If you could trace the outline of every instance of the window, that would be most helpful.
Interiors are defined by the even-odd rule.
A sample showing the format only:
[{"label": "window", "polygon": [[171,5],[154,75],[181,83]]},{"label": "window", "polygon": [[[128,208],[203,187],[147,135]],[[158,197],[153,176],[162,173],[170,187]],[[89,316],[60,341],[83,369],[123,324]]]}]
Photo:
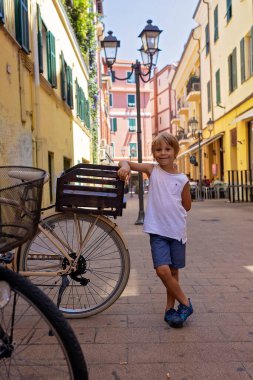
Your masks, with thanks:
[{"label": "window", "polygon": [[15,3],[15,20],[16,38],[17,42],[21,45],[22,49],[28,54],[30,53],[29,48],[29,34],[28,13],[28,0],[16,0]]},{"label": "window", "polygon": [[127,83],[135,83],[135,74],[131,72],[128,71],[126,77],[127,75],[128,80],[127,78]]},{"label": "window", "polygon": [[228,60],[228,67],[229,85],[229,93],[233,92],[237,87],[237,59],[236,54],[237,49],[235,47],[231,55],[229,55]]},{"label": "window", "polygon": [[216,103],[218,106],[221,102],[221,98],[220,85],[220,69],[218,69],[215,74],[216,86]]},{"label": "window", "polygon": [[229,22],[232,17],[232,0],[226,0],[227,6],[227,14],[226,12],[227,19],[227,23]]},{"label": "window", "polygon": [[0,0],[0,23],[4,23],[4,1],[2,0]]},{"label": "window", "polygon": [[214,10],[214,41],[218,41],[217,40],[219,37],[218,22],[218,5],[217,5]]},{"label": "window", "polygon": [[85,97],[84,91],[83,90],[79,85],[77,79],[76,80],[75,84],[76,86],[76,103],[77,117],[79,117],[81,121],[85,123],[86,126],[89,130],[90,126],[90,117],[89,106],[89,102]]},{"label": "window", "polygon": [[136,132],[136,119],[134,118],[129,118],[128,121],[129,132]]},{"label": "window", "polygon": [[68,157],[63,157],[63,169],[64,171],[68,170],[71,166],[71,159],[67,158]]},{"label": "window", "polygon": [[73,90],[72,73],[72,69],[67,64],[64,59],[64,56],[62,51],[61,56],[61,89],[62,99],[67,101],[66,102],[72,110],[73,108]]},{"label": "window", "polygon": [[128,107],[135,107],[136,105],[135,95],[131,94],[128,94],[127,97],[127,101]]},{"label": "window", "polygon": [[211,92],[210,81],[208,81],[207,86],[207,100],[208,112],[212,111],[211,110]]},{"label": "window", "polygon": [[110,121],[110,128],[111,132],[116,132],[117,130],[117,118],[111,118]]},{"label": "window", "polygon": [[113,84],[115,81],[115,71],[112,70],[111,73],[111,77]]},{"label": "window", "polygon": [[137,144],[135,143],[129,143],[129,157],[137,157]]},{"label": "window", "polygon": [[209,28],[209,24],[207,24],[205,28],[205,32],[206,44],[206,55],[210,54],[209,53],[210,47],[210,41]]},{"label": "window", "polygon": [[38,43],[38,48],[39,68],[39,72],[43,74],[46,79],[51,83],[52,87],[57,88],[56,60],[55,47],[55,39],[52,33],[48,31],[41,18],[40,9],[37,3],[37,19],[38,29],[37,33]]},{"label": "window", "polygon": [[245,37],[241,39],[240,44],[240,52],[241,72],[241,83],[242,83],[249,78],[249,77],[253,75],[253,25],[250,31],[249,31]]},{"label": "window", "polygon": [[113,107],[113,95],[111,92],[109,95],[109,106],[112,107]]}]

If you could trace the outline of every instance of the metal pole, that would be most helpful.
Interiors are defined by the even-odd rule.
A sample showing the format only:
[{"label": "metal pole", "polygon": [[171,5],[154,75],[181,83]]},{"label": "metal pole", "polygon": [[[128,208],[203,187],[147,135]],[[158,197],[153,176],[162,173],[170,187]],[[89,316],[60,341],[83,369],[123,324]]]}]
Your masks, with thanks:
[{"label": "metal pole", "polygon": [[[130,197],[133,197],[133,193],[132,182],[132,175],[130,172],[129,183],[129,187]],[[130,161],[131,163],[132,156],[130,152]]]},{"label": "metal pole", "polygon": [[199,130],[198,135],[198,143],[199,159],[199,192],[200,190],[199,199],[202,200],[203,200],[202,187],[202,151],[200,143],[201,143],[201,138],[202,134]]},{"label": "metal pole", "polygon": [[[142,151],[141,124],[140,103],[140,73],[141,65],[140,63],[137,59],[136,62],[134,66],[135,73],[136,91],[136,95],[137,117],[137,139],[138,159],[138,163],[142,163]],[[138,217],[135,223],[137,225],[142,225],[144,222],[144,211],[143,190],[143,176],[141,172],[138,173],[139,185],[139,189],[138,193],[139,197],[139,212]]]}]

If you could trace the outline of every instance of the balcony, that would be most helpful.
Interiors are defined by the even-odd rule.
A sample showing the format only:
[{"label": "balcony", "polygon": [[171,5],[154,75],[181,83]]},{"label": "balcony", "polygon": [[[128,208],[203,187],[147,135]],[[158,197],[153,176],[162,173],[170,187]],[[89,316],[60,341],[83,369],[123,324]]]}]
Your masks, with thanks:
[{"label": "balcony", "polygon": [[178,115],[188,115],[189,110],[189,106],[188,102],[184,100],[182,98],[178,100],[177,105],[177,109]]},{"label": "balcony", "polygon": [[194,76],[190,78],[186,87],[187,93],[187,99],[186,97],[187,102],[199,102],[200,100],[200,78],[195,76]]},{"label": "balcony", "polygon": [[179,115],[172,112],[171,113],[171,124],[173,124],[179,126],[180,124],[180,117]]}]

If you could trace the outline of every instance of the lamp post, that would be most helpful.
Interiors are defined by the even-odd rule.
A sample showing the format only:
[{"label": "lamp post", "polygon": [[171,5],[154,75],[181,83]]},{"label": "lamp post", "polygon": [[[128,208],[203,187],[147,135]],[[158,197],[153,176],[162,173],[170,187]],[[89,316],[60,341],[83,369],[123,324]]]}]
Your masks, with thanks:
[{"label": "lamp post", "polygon": [[[130,197],[133,197],[133,192],[132,179],[132,175],[130,172],[129,185]],[[133,147],[130,151],[129,158],[131,163],[132,157],[135,157],[136,153],[136,149],[134,148]]]},{"label": "lamp post", "polygon": [[[141,136],[142,132],[141,127],[140,100],[140,78],[145,84],[150,80],[152,69],[155,67],[160,49],[158,48],[159,36],[162,31],[156,26],[152,25],[152,20],[148,20],[147,24],[140,34],[139,36],[142,41],[142,45],[140,51],[143,63],[141,64],[137,59],[132,65],[132,69],[130,74],[124,78],[119,78],[114,75],[117,80],[127,80],[134,72],[135,76],[136,92],[137,122],[137,141],[138,163],[142,163],[142,140]],[[112,72],[112,67],[116,60],[118,46],[120,48],[120,43],[110,30],[107,35],[101,43],[101,46],[104,50],[107,68]],[[143,184],[143,177],[140,171],[138,175],[139,183],[139,213],[135,224],[143,224],[144,220]],[[145,69],[144,73],[142,69],[142,64]]]},{"label": "lamp post", "polygon": [[198,139],[198,148],[199,164],[198,162],[199,170],[199,199],[202,200],[203,200],[202,188],[202,151],[201,147],[202,135],[202,131],[197,129],[198,127],[198,122],[194,115],[188,122],[189,128],[190,126],[191,132],[193,137]]}]

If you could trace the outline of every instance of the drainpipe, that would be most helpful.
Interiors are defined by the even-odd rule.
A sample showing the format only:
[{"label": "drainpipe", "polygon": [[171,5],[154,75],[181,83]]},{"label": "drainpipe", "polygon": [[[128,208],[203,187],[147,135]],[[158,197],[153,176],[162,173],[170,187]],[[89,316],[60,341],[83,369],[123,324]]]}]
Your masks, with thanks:
[{"label": "drainpipe", "polygon": [[33,104],[34,110],[33,120],[34,128],[34,132],[35,137],[33,140],[35,152],[35,163],[36,167],[43,167],[43,160],[41,134],[40,101],[40,80],[39,67],[38,48],[37,25],[37,7],[36,2],[32,2],[33,31],[33,42],[34,50],[33,48],[34,56],[34,100],[33,98],[34,106]]}]

